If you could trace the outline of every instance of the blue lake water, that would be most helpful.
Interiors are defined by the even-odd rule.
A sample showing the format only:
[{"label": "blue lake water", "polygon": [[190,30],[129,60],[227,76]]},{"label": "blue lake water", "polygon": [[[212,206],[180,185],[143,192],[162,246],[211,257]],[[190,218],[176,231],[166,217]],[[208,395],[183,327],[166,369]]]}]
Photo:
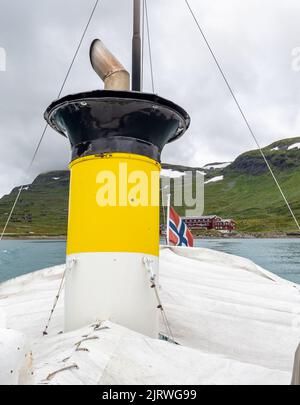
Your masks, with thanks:
[{"label": "blue lake water", "polygon": [[[196,245],[221,251],[249,258],[266,269],[273,272],[282,277],[300,284],[300,238],[298,239],[216,239],[196,240]],[[66,246],[65,241],[61,241],[17,240],[5,240],[0,242],[0,282],[24,274],[44,268],[64,263]]]},{"label": "blue lake water", "polygon": [[55,241],[45,240],[41,241],[37,240],[4,240],[0,242],[0,282],[34,271],[60,264],[65,263],[66,245],[66,241]]}]

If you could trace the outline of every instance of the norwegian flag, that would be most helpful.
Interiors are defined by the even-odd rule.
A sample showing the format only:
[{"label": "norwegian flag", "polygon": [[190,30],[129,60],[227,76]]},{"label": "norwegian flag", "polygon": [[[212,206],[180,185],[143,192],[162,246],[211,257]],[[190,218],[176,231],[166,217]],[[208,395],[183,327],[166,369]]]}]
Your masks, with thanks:
[{"label": "norwegian flag", "polygon": [[190,231],[180,216],[176,212],[173,207],[169,207],[169,230],[168,241],[176,246],[180,246],[193,247],[194,245],[193,237]]}]

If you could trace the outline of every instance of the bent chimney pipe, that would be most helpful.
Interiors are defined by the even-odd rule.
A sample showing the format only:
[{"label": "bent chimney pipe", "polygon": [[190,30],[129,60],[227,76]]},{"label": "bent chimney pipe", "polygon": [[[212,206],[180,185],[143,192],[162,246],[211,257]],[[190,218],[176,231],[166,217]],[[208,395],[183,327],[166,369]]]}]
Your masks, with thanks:
[{"label": "bent chimney pipe", "polygon": [[130,90],[130,75],[123,66],[110,51],[106,48],[102,41],[95,39],[92,43],[90,49],[90,60],[93,68],[98,75],[104,82],[105,90],[123,90],[125,91]]}]

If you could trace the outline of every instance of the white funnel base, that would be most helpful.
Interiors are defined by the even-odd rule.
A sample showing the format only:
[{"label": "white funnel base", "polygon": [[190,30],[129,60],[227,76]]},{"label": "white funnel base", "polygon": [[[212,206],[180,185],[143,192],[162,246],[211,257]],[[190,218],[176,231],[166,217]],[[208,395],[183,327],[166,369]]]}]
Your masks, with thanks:
[{"label": "white funnel base", "polygon": [[150,277],[143,262],[144,256],[152,259],[153,272],[158,275],[158,257],[137,253],[81,253],[67,256],[67,263],[74,263],[66,272],[65,301],[65,331],[74,330],[97,321],[109,320],[133,330],[154,338],[158,338],[158,315],[157,302],[154,289],[151,288]]}]

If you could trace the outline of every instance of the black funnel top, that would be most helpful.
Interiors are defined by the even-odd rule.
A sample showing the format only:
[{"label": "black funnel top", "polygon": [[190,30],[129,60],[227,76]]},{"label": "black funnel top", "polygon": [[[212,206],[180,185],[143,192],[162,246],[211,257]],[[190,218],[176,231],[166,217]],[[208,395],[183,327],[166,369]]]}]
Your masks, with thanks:
[{"label": "black funnel top", "polygon": [[72,148],[73,159],[89,155],[116,152],[134,153],[144,155],[159,161],[161,152],[164,146],[182,136],[189,126],[190,122],[189,116],[183,109],[172,102],[152,94],[122,91],[111,91],[103,90],[77,94],[68,96],[54,102],[49,106],[45,114],[45,118],[52,128],[69,138]]}]

